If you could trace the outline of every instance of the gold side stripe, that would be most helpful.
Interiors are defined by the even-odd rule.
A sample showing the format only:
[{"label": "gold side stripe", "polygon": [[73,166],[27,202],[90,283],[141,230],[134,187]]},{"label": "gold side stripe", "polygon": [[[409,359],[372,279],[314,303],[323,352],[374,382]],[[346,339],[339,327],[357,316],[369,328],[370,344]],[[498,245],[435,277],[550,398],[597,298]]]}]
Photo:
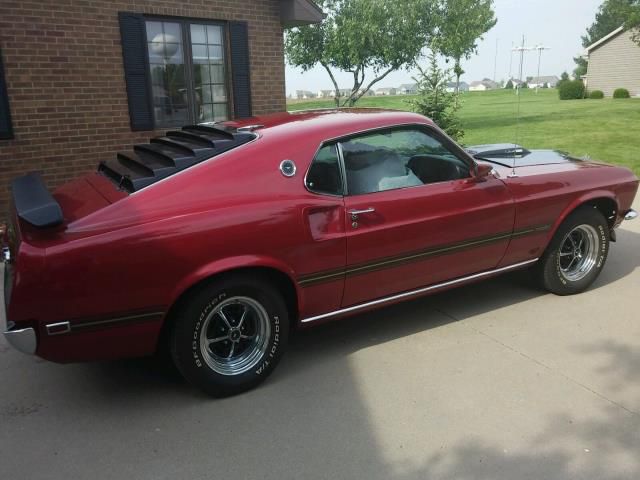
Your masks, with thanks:
[{"label": "gold side stripe", "polygon": [[478,273],[464,277],[460,277],[455,279],[410,291],[382,298],[368,302],[307,318],[301,320],[301,323],[308,323],[324,319],[347,314],[361,310],[388,303],[441,290],[441,289],[451,287],[485,277],[490,276],[525,267],[534,263],[539,259],[535,258],[530,260],[491,270]]},{"label": "gold side stripe", "polygon": [[513,232],[503,233],[488,237],[484,237],[465,242],[452,244],[439,247],[433,248],[407,255],[391,257],[381,260],[349,268],[337,270],[332,270],[304,276],[297,281],[300,286],[308,286],[337,279],[343,276],[363,274],[386,268],[389,268],[414,261],[479,246],[511,238],[516,238],[536,233],[540,233],[548,230],[551,225],[542,225]]}]

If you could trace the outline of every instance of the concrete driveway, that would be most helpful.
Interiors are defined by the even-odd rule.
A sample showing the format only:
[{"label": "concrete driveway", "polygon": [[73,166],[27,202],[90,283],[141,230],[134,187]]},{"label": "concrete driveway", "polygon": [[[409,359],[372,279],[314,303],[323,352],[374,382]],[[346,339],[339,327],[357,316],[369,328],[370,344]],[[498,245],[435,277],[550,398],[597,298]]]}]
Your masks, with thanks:
[{"label": "concrete driveway", "polygon": [[0,342],[0,478],[7,479],[289,479],[588,479],[640,479],[640,220],[622,227],[603,274],[589,292],[573,297],[558,297],[536,290],[522,272],[393,307],[296,335],[288,355],[265,385],[247,394],[224,400],[210,400],[145,359],[106,364],[58,365],[21,355]]}]

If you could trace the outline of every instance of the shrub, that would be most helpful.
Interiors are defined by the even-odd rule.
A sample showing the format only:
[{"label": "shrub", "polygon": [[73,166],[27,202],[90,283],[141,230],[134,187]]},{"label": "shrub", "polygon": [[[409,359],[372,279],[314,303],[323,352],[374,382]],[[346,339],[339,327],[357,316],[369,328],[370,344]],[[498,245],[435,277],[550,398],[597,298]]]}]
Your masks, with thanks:
[{"label": "shrub", "polygon": [[604,98],[604,93],[600,90],[594,90],[589,93],[589,98],[592,99],[600,99]]},{"label": "shrub", "polygon": [[613,94],[613,98],[630,98],[630,95],[628,90],[623,88],[619,88],[615,90]]},{"label": "shrub", "polygon": [[561,100],[580,99],[584,98],[585,88],[583,82],[580,80],[573,80],[571,81],[562,82],[558,88],[559,92],[559,96]]},{"label": "shrub", "polygon": [[566,71],[561,74],[561,78],[559,82],[556,84],[556,88],[559,89],[560,89],[563,84],[570,81],[570,79],[568,74]]},{"label": "shrub", "polygon": [[513,83],[511,79],[509,79],[504,88],[507,89],[513,89],[514,87]]}]

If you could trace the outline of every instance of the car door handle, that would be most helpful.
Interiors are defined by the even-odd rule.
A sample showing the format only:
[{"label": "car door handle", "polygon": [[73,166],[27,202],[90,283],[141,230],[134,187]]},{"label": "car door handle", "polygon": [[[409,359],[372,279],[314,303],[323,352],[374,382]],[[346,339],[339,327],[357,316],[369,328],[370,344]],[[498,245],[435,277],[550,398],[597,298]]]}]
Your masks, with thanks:
[{"label": "car door handle", "polygon": [[370,207],[369,208],[357,210],[349,210],[348,213],[352,218],[353,221],[357,220],[358,216],[358,215],[375,212],[375,208]]}]

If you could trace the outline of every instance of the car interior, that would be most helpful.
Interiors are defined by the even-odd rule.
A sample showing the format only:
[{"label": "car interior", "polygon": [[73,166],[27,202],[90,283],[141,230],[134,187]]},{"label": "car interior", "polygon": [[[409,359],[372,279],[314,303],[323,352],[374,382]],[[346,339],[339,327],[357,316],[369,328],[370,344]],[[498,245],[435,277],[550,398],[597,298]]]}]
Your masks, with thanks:
[{"label": "car interior", "polygon": [[[387,133],[377,133],[341,143],[346,173],[348,195],[357,195],[448,181],[469,177],[469,166],[443,146],[438,140],[419,130],[404,130]],[[342,182],[336,145],[330,145],[322,148],[316,157],[307,177],[307,184],[311,190],[321,193],[342,194]]]}]

